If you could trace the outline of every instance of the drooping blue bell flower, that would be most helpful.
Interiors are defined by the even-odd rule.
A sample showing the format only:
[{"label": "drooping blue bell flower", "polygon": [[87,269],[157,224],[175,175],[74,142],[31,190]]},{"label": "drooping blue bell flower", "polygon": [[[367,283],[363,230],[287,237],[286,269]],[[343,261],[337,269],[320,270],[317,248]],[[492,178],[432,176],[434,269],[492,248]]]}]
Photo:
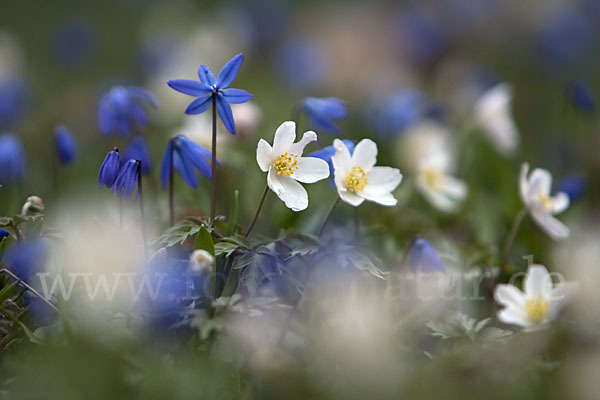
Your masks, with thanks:
[{"label": "drooping blue bell flower", "polygon": [[170,80],[166,83],[175,90],[188,95],[197,97],[188,106],[184,113],[191,114],[199,114],[205,111],[211,106],[213,95],[215,98],[217,112],[227,130],[231,133],[235,135],[235,125],[230,104],[240,104],[248,101],[254,96],[243,89],[228,88],[235,78],[241,66],[243,59],[243,54],[239,53],[223,66],[217,78],[206,65],[199,65],[198,74],[200,81],[181,79]]},{"label": "drooping blue bell flower", "polygon": [[579,80],[572,80],[567,85],[567,94],[570,101],[574,108],[584,114],[590,115],[595,114],[597,107],[597,102],[596,97],[592,90],[586,84]]},{"label": "drooping blue bell flower", "polygon": [[211,163],[212,157],[211,152],[191,140],[181,133],[180,135],[170,139],[166,149],[161,168],[161,179],[163,188],[166,188],[171,172],[171,165],[177,171],[185,183],[196,189],[198,183],[196,169],[204,176],[209,179],[211,178]]},{"label": "drooping blue bell flower", "polygon": [[[335,186],[334,177],[334,169],[332,161],[332,158],[336,151],[333,145],[331,145],[315,151],[307,155],[307,157],[313,157],[321,159],[327,162],[329,167],[330,175],[330,186],[333,187]],[[351,155],[354,151],[355,143],[351,140],[347,139],[343,139],[342,141],[348,149]]]},{"label": "drooping blue bell flower", "polygon": [[559,180],[556,185],[556,192],[563,192],[567,194],[569,198],[571,204],[575,202],[581,198],[584,194],[586,190],[587,186],[586,180],[582,175],[578,173],[574,173],[566,176]]},{"label": "drooping blue bell flower", "polygon": [[103,162],[99,170],[98,179],[99,186],[101,189],[103,185],[108,188],[112,188],[116,180],[119,173],[121,164],[119,151],[117,147],[114,147],[114,149],[108,153]]},{"label": "drooping blue bell flower", "polygon": [[413,241],[410,251],[410,265],[412,273],[423,272],[436,272],[434,271],[446,272],[446,270],[443,263],[435,250],[426,239],[417,236]]},{"label": "drooping blue bell flower", "polygon": [[137,133],[148,124],[148,118],[147,111],[142,105],[157,106],[158,102],[154,95],[149,91],[143,88],[137,87],[133,87],[115,86],[103,96],[99,103],[98,112],[98,118],[99,128],[102,134],[106,135],[113,134],[119,134],[127,136]]},{"label": "drooping blue bell flower", "polygon": [[18,135],[11,133],[0,134],[0,182],[5,183],[10,183],[19,180],[24,175],[26,164],[26,160],[25,153],[21,139]]},{"label": "drooping blue bell flower", "polygon": [[136,191],[140,174],[140,160],[128,160],[121,169],[111,189],[111,191],[119,197],[123,196],[126,199],[130,199],[135,190],[136,193],[135,198],[137,199],[139,195],[138,191]]},{"label": "drooping blue bell flower", "polygon": [[0,228],[0,242],[5,238],[10,236],[10,232],[4,229]]},{"label": "drooping blue bell flower", "polygon": [[145,139],[141,136],[135,136],[132,140],[130,144],[124,152],[123,161],[125,162],[129,160],[142,160],[142,173],[145,175],[152,173],[152,159],[149,148]]},{"label": "drooping blue bell flower", "polygon": [[4,261],[10,271],[12,272],[20,278],[29,283],[35,274],[43,269],[47,254],[47,249],[45,244],[38,240],[33,241],[20,242],[8,248],[5,253]]},{"label": "drooping blue bell flower", "polygon": [[307,116],[313,129],[327,131],[333,133],[339,133],[339,128],[335,125],[335,121],[346,118],[347,114],[345,103],[343,100],[333,97],[326,98],[306,97],[300,101],[300,107]]},{"label": "drooping blue bell flower", "polygon": [[57,157],[61,164],[66,165],[71,164],[75,160],[76,156],[76,144],[72,134],[70,130],[66,126],[62,125],[55,128],[54,135],[54,141]]}]

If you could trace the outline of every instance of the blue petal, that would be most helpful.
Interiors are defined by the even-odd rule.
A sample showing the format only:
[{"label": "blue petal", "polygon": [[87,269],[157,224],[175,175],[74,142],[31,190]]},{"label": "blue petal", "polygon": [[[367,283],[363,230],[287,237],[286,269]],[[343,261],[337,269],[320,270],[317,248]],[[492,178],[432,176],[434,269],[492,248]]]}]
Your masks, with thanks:
[{"label": "blue petal", "polygon": [[216,79],[214,75],[210,69],[205,65],[200,65],[198,69],[198,75],[201,83],[205,84],[209,87],[216,85]]},{"label": "blue petal", "polygon": [[186,114],[199,114],[205,111],[210,107],[212,98],[212,94],[208,94],[203,97],[199,97],[192,101],[188,106],[185,111]]},{"label": "blue petal", "polygon": [[153,107],[158,107],[158,100],[154,94],[150,91],[144,88],[134,86],[126,87],[127,92],[131,99],[135,100],[139,100],[146,101]]},{"label": "blue petal", "polygon": [[239,104],[244,103],[250,100],[253,96],[253,95],[242,89],[228,88],[221,91],[222,95],[228,103],[233,104]]},{"label": "blue petal", "polygon": [[445,268],[435,249],[431,246],[427,240],[417,237],[414,241],[411,250],[411,259],[410,263],[412,272],[432,272],[437,271],[446,272]]},{"label": "blue petal", "polygon": [[196,81],[184,79],[176,79],[174,80],[169,80],[167,83],[171,88],[182,93],[193,96],[201,96],[205,95],[211,91],[209,87],[206,84]]},{"label": "blue petal", "polygon": [[197,176],[191,164],[184,157],[182,150],[176,146],[173,155],[173,164],[174,168],[178,171],[180,176],[184,182],[193,188],[197,188]]},{"label": "blue petal", "polygon": [[170,177],[171,163],[172,158],[173,140],[175,139],[170,139],[168,142],[163,159],[161,167],[161,176],[162,188],[165,189],[167,185],[168,181]]},{"label": "blue petal", "polygon": [[55,144],[56,153],[60,162],[66,165],[71,163],[75,160],[76,156],[76,145],[71,132],[66,126],[58,126],[55,130],[54,134]]},{"label": "blue petal", "polygon": [[140,160],[141,162],[142,173],[147,174],[151,173],[152,169],[152,159],[150,151],[147,144],[145,140],[142,136],[135,136],[132,140],[130,144],[124,153],[124,161],[133,160]]},{"label": "blue petal", "polygon": [[180,135],[180,147],[185,160],[193,165],[206,177],[210,179],[212,175],[210,162],[212,155],[210,151],[204,148],[183,135]]},{"label": "blue petal", "polygon": [[217,80],[217,88],[222,89],[228,87],[232,83],[236,76],[241,66],[243,59],[243,55],[244,54],[240,53],[235,56],[229,61],[225,64],[219,73]]},{"label": "blue petal", "polygon": [[4,229],[2,229],[0,227],[0,243],[6,236],[7,238],[10,234],[11,233]]},{"label": "blue petal", "polygon": [[230,133],[235,134],[235,126],[232,111],[230,106],[227,102],[221,95],[217,95],[217,102],[216,100],[217,111],[223,123],[226,128]]},{"label": "blue petal", "polygon": [[113,150],[108,153],[100,168],[98,178],[99,187],[102,188],[103,184],[108,188],[112,187],[117,179],[120,167],[120,155],[117,151]]}]

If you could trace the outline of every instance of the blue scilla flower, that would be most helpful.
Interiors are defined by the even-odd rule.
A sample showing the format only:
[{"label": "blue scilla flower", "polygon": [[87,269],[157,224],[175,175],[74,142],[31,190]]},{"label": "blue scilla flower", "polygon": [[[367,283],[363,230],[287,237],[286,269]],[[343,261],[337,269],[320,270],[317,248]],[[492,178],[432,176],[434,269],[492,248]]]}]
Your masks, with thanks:
[{"label": "blue scilla flower", "polygon": [[55,128],[54,135],[54,141],[56,152],[58,159],[61,163],[65,165],[70,164],[75,160],[76,156],[76,146],[75,141],[71,132],[66,126],[62,125]]},{"label": "blue scilla flower", "polygon": [[77,19],[67,20],[61,24],[53,35],[51,47],[53,55],[59,62],[65,66],[75,68],[84,66],[91,61],[97,49],[98,39],[97,34],[90,22],[84,19]]},{"label": "blue scilla flower", "polygon": [[556,189],[557,192],[563,192],[567,194],[571,203],[573,203],[581,198],[584,194],[586,190],[587,186],[586,180],[582,175],[578,173],[574,173],[566,176],[561,179],[557,182]]},{"label": "blue scilla flower", "polygon": [[135,136],[132,140],[130,144],[124,152],[124,156],[123,161],[125,162],[129,160],[142,160],[142,173],[146,175],[152,172],[152,164],[150,151],[148,146],[144,138],[140,136]]},{"label": "blue scilla flower", "polygon": [[248,101],[254,96],[243,89],[228,88],[235,78],[241,66],[243,59],[243,54],[240,53],[232,58],[229,62],[223,66],[217,78],[207,66],[201,64],[198,70],[199,82],[185,79],[177,79],[168,81],[167,84],[175,90],[185,94],[198,97],[190,103],[185,111],[188,114],[199,114],[207,110],[211,106],[213,95],[216,99],[216,109],[225,127],[230,133],[235,134],[235,126],[232,112],[230,104],[240,104]]},{"label": "blue scilla flower", "polygon": [[117,147],[114,147],[114,149],[108,153],[103,162],[99,170],[98,179],[99,186],[101,189],[103,185],[108,188],[112,188],[119,173],[120,168],[121,164],[119,151]]},{"label": "blue scilla flower", "polygon": [[296,38],[284,43],[277,51],[275,55],[274,64],[275,69],[285,83],[297,89],[315,88],[325,81],[329,69],[329,62],[327,52],[320,45],[317,41],[312,40],[305,38]]},{"label": "blue scilla flower", "polygon": [[124,198],[129,199],[133,194],[136,191],[136,200],[139,194],[136,190],[137,185],[138,185],[140,170],[140,160],[128,160],[121,169],[111,189],[111,191],[119,197],[123,196]]},{"label": "blue scilla flower", "polygon": [[377,133],[381,135],[397,135],[422,119],[431,109],[426,98],[425,94],[417,90],[410,89],[395,92],[383,98],[378,104],[370,113],[370,118]]},{"label": "blue scilla flower", "polygon": [[99,128],[102,134],[107,135],[116,133],[127,136],[137,132],[148,124],[148,119],[147,112],[143,105],[149,105],[156,107],[158,102],[153,94],[149,91],[143,88],[137,87],[132,87],[116,86],[106,93],[100,101],[98,111],[98,118]]},{"label": "blue scilla flower", "polygon": [[[321,149],[308,154],[308,157],[313,157],[321,159],[327,162],[329,166],[330,176],[330,185],[331,187],[335,186],[334,179],[334,169],[332,161],[332,158],[336,151],[333,145],[331,145]],[[354,150],[355,144],[352,140],[344,139],[342,141],[348,149],[351,155]]]},{"label": "blue scilla flower", "polygon": [[0,80],[0,128],[9,126],[21,117],[26,111],[30,96],[30,88],[25,79],[19,76],[13,76]]},{"label": "blue scilla flower", "polygon": [[26,162],[25,153],[21,139],[18,135],[11,133],[5,133],[0,135],[0,182],[7,183],[13,182],[21,178],[25,171]]},{"label": "blue scilla flower", "polygon": [[343,100],[334,97],[324,98],[307,97],[300,101],[300,107],[306,114],[310,122],[313,129],[318,130],[323,130],[334,133],[338,133],[339,129],[334,123],[335,120],[344,119],[347,115],[345,104]]},{"label": "blue scilla flower", "polygon": [[597,102],[596,97],[592,90],[586,84],[579,80],[572,80],[567,85],[567,94],[570,101],[574,108],[584,114],[594,114],[597,109]]},{"label": "blue scilla flower", "polygon": [[416,9],[403,12],[400,16],[398,21],[400,39],[403,44],[403,48],[406,49],[408,58],[415,64],[420,66],[425,65],[430,65],[442,56],[449,46],[448,40],[449,34],[445,32],[441,24],[431,15],[426,12]]},{"label": "blue scilla flower", "polygon": [[31,279],[35,273],[40,272],[43,268],[47,253],[47,249],[45,244],[37,239],[33,241],[20,242],[8,248],[5,254],[4,261],[10,271],[26,282],[31,282]]},{"label": "blue scilla flower", "polygon": [[10,236],[10,232],[4,229],[1,229],[0,227],[0,242],[5,238]]},{"label": "blue scilla flower", "polygon": [[194,188],[197,188],[197,178],[196,169],[207,178],[211,179],[211,161],[212,159],[211,152],[191,140],[181,133],[180,135],[170,139],[166,149],[161,168],[161,179],[163,188],[166,188],[171,172],[171,166],[177,171],[186,184]]},{"label": "blue scilla flower", "polygon": [[440,271],[445,273],[445,268],[443,263],[435,250],[428,241],[421,237],[417,237],[413,240],[410,252],[410,263],[411,271],[415,273],[418,272],[431,272]]}]

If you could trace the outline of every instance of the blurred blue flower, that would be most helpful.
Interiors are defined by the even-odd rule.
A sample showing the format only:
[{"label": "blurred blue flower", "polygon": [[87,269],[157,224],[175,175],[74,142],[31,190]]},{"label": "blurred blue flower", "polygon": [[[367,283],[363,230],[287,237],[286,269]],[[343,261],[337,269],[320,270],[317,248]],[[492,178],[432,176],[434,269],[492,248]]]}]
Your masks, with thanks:
[{"label": "blurred blue flower", "polygon": [[10,236],[10,232],[4,229],[1,229],[0,227],[0,242],[5,238]]},{"label": "blurred blue flower", "polygon": [[448,38],[448,33],[444,32],[442,25],[430,15],[423,11],[417,10],[409,10],[401,14],[399,18],[400,39],[404,49],[406,49],[408,58],[418,66],[428,66],[438,60],[449,47]]},{"label": "blurred blue flower", "polygon": [[181,134],[169,140],[164,156],[161,168],[161,179],[163,188],[166,188],[171,172],[171,164],[185,182],[193,188],[197,188],[197,176],[194,167],[203,175],[210,180],[211,176],[211,152],[191,140],[184,135]]},{"label": "blurred blue flower", "polygon": [[551,12],[543,24],[539,33],[539,45],[544,62],[548,63],[548,67],[555,68],[559,71],[568,66],[576,66],[585,59],[594,53],[594,51],[597,47],[594,29],[594,22],[575,7],[571,6],[559,7]]},{"label": "blurred blue flower", "polygon": [[100,101],[98,109],[98,118],[99,128],[102,134],[107,135],[116,133],[127,136],[138,132],[148,124],[148,119],[147,112],[141,105],[146,104],[156,107],[158,102],[153,94],[145,88],[116,86],[106,93]]},{"label": "blurred blue flower", "polygon": [[89,21],[81,19],[72,19],[62,23],[52,37],[52,51],[56,59],[64,65],[70,67],[80,67],[91,61],[97,47],[97,36]]},{"label": "blurred blue flower", "polygon": [[[332,157],[336,151],[333,145],[331,145],[321,149],[308,154],[308,157],[313,157],[321,159],[327,162],[329,166],[330,176],[330,186],[333,187],[335,186],[334,179],[334,169],[332,161]],[[343,139],[342,141],[348,149],[351,155],[354,151],[355,143],[351,140],[347,139]]]},{"label": "blurred blue flower", "polygon": [[21,178],[25,171],[26,162],[25,153],[21,139],[18,135],[11,133],[5,133],[0,135],[0,182],[7,183],[13,182]]},{"label": "blurred blue flower", "polygon": [[0,128],[10,126],[24,114],[26,110],[30,95],[30,90],[29,86],[23,78],[17,76],[13,76],[0,81]]},{"label": "blurred blue flower", "polygon": [[391,135],[393,136],[397,135],[422,119],[431,109],[428,104],[426,96],[421,92],[417,90],[403,90],[391,94],[381,99],[369,115],[376,132],[380,135],[385,136]]},{"label": "blurred blue flower", "polygon": [[295,39],[287,42],[279,49],[275,55],[274,64],[275,69],[282,77],[285,83],[297,89],[304,89],[316,87],[324,81],[329,69],[328,62],[327,53],[319,46],[318,42],[304,39]]},{"label": "blurred blue flower", "polygon": [[325,98],[307,97],[301,100],[300,105],[301,109],[305,112],[310,122],[313,129],[318,130],[323,130],[335,133],[339,133],[339,129],[334,123],[335,120],[344,119],[347,115],[345,104],[343,100],[333,97]]},{"label": "blurred blue flower", "polygon": [[217,111],[225,127],[230,133],[235,134],[235,125],[230,104],[240,104],[248,101],[254,96],[243,89],[228,88],[235,78],[241,66],[243,59],[243,54],[240,53],[232,58],[228,63],[223,66],[217,78],[207,66],[201,64],[198,70],[198,74],[200,81],[196,81],[181,79],[170,80],[166,83],[175,90],[185,94],[197,97],[190,103],[185,111],[188,114],[199,114],[207,110],[212,103],[213,96],[216,96],[216,105]]},{"label": "blurred blue flower", "polygon": [[582,175],[578,173],[574,173],[566,176],[561,179],[557,182],[556,189],[557,192],[563,192],[567,194],[571,203],[573,203],[581,198],[584,194],[586,190],[587,186],[586,180]]},{"label": "blurred blue flower", "polygon": [[135,190],[137,188],[140,171],[139,161],[135,160],[128,160],[121,169],[111,189],[112,193],[116,192],[117,198],[122,196],[127,199],[131,198],[134,191],[136,191],[136,200],[140,192]]},{"label": "blurred blue flower", "polygon": [[112,188],[118,176],[121,164],[120,161],[120,156],[118,148],[114,146],[114,149],[108,153],[103,162],[99,170],[98,179],[99,186],[101,189],[103,185],[108,188]]},{"label": "blurred blue flower", "polygon": [[62,125],[55,128],[54,135],[54,140],[55,148],[58,159],[61,163],[65,165],[70,164],[75,160],[76,156],[76,145],[72,133],[66,126]]},{"label": "blurred blue flower", "polygon": [[413,241],[410,251],[410,265],[412,273],[423,272],[433,272],[437,271],[446,272],[444,265],[434,248],[430,244],[428,241],[420,237],[416,237]]},{"label": "blurred blue flower", "polygon": [[290,0],[254,0],[251,2],[233,2],[226,11],[229,15],[234,17],[235,19],[231,25],[235,31],[237,36],[246,42],[249,42],[261,51],[269,51],[271,46],[279,41],[285,31],[289,26],[291,13],[292,9]]},{"label": "blurred blue flower", "polygon": [[4,261],[10,271],[23,280],[29,283],[34,274],[42,270],[47,254],[47,249],[45,245],[37,239],[33,241],[19,242],[7,249],[4,257]]},{"label": "blurred blue flower", "polygon": [[594,114],[597,109],[597,101],[595,95],[587,85],[581,81],[577,80],[572,80],[567,85],[567,93],[568,97],[575,109],[585,114]]},{"label": "blurred blue flower", "polygon": [[142,136],[135,136],[132,140],[130,144],[124,152],[123,159],[124,162],[131,160],[140,160],[141,162],[142,173],[146,175],[151,173],[152,169],[152,163],[150,151],[148,146],[145,140]]}]

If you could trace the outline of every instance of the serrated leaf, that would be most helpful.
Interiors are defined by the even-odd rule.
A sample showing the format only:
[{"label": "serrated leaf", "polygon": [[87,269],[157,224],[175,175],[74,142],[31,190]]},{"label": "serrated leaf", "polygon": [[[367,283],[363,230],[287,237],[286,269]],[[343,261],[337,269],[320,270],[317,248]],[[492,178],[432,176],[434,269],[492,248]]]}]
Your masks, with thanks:
[{"label": "serrated leaf", "polygon": [[191,236],[195,235],[200,231],[201,227],[206,227],[197,222],[186,218],[182,220],[172,227],[167,229],[156,239],[154,244],[157,246],[163,246],[170,247],[178,244],[182,244]]}]

